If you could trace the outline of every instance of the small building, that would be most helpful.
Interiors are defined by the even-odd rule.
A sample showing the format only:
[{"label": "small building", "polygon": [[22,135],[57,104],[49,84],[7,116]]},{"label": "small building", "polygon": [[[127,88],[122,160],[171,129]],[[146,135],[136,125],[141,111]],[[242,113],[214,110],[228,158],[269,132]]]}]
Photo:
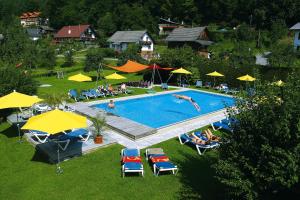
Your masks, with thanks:
[{"label": "small building", "polygon": [[21,24],[23,27],[38,26],[42,24],[41,12],[36,11],[34,12],[27,12],[23,13],[20,17],[19,16]]},{"label": "small building", "polygon": [[32,28],[26,28],[26,32],[31,40],[35,41],[43,37],[49,37],[47,36],[51,37],[54,31],[54,29],[48,26],[38,26],[40,27]]},{"label": "small building", "polygon": [[256,63],[254,64],[258,65],[265,66],[269,65],[268,58],[270,56],[271,52],[264,52],[261,54],[256,54]]},{"label": "small building", "polygon": [[27,27],[26,32],[31,40],[35,41],[40,39],[41,37],[42,39],[42,34],[39,28],[28,28]]},{"label": "small building", "polygon": [[300,21],[289,29],[295,32],[294,39],[294,48],[297,50],[299,50],[300,44]]},{"label": "small building", "polygon": [[199,54],[209,58],[209,54],[207,48],[207,47],[213,43],[213,42],[209,40],[209,38],[208,31],[206,27],[195,27],[193,28],[177,28],[172,31],[166,39],[166,40],[168,44],[168,48],[180,48],[186,45],[190,46],[193,50],[198,52]]},{"label": "small building", "polygon": [[141,56],[146,59],[152,58],[153,54],[154,46],[154,42],[150,35],[148,34],[146,30],[142,30],[144,31],[118,31],[116,32],[107,40],[109,44],[109,47],[113,49],[118,52],[121,52],[127,49],[129,44],[139,44],[141,47]]},{"label": "small building", "polygon": [[183,22],[181,24],[173,21],[172,22],[170,18],[167,19],[161,18],[160,19],[160,23],[158,24],[159,28],[159,35],[169,35],[169,33],[170,33],[175,29],[180,27],[184,27]]},{"label": "small building", "polygon": [[96,38],[96,34],[94,30],[91,26],[92,25],[76,25],[74,26],[65,26],[60,29],[54,36],[54,41],[55,43],[59,43],[65,41],[80,41],[86,43],[88,43],[95,40]]}]

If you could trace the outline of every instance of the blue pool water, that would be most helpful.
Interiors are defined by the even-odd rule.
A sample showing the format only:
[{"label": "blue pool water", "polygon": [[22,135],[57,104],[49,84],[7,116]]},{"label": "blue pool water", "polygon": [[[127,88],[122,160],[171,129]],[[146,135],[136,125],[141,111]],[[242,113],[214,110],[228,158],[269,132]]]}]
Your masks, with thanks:
[{"label": "blue pool water", "polygon": [[165,126],[189,119],[225,108],[225,105],[231,106],[235,103],[233,98],[201,92],[193,91],[185,91],[183,92],[178,92],[172,93],[177,94],[189,96],[193,98],[197,102],[201,109],[200,111],[197,111],[193,105],[188,101],[176,98],[171,94],[167,94],[127,100],[121,101],[116,101],[114,110],[107,107],[107,103],[98,104],[93,106],[114,114],[140,123],[153,128],[157,128]]}]

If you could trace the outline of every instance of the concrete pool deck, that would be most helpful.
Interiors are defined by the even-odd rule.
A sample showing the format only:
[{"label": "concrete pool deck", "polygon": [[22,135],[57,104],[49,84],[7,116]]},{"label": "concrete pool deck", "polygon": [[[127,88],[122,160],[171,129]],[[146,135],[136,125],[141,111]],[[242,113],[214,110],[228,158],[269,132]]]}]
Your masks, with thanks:
[{"label": "concrete pool deck", "polygon": [[[98,114],[105,116],[109,128],[112,128],[106,131],[110,137],[117,141],[120,144],[126,147],[133,148],[137,148],[141,149],[168,140],[177,136],[180,134],[188,132],[208,125],[213,122],[218,121],[226,117],[226,109],[219,110],[215,112],[210,113],[168,126],[156,129],[152,128],[128,119],[107,113],[99,109],[92,107],[93,105],[103,103],[107,103],[109,99],[100,100],[89,102],[79,102],[69,105],[75,108],[78,113],[88,116],[94,117]],[[200,91],[193,89],[185,88],[181,88],[176,90],[162,92],[158,92],[154,94],[146,94],[130,96],[126,97],[122,97],[114,99],[115,101],[119,101],[131,99],[147,97],[179,92],[191,90]],[[212,92],[201,91],[206,93],[220,95],[220,96],[233,97],[229,95],[212,93]]]}]

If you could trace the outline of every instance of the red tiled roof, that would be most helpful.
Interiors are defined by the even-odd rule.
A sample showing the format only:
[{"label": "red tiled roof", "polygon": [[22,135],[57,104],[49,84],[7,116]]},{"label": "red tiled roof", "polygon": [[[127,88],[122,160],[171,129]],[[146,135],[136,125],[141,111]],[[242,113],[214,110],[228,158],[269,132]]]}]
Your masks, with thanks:
[{"label": "red tiled roof", "polygon": [[40,16],[41,12],[40,12],[34,11],[36,12],[28,12],[24,13],[19,17],[22,19],[32,18],[36,18]]},{"label": "red tiled roof", "polygon": [[57,38],[80,38],[81,34],[87,29],[91,26],[89,25],[78,25],[74,26],[65,26],[60,29],[54,37]]}]

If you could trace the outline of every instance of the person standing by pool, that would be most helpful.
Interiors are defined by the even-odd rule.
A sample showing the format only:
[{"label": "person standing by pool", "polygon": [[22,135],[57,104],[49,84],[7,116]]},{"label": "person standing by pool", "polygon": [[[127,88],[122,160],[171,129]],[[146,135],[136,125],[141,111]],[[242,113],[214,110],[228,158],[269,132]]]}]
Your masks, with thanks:
[{"label": "person standing by pool", "polygon": [[111,109],[115,108],[115,104],[113,100],[110,100],[108,104],[108,107]]},{"label": "person standing by pool", "polygon": [[179,99],[187,100],[188,101],[193,104],[194,107],[199,111],[200,111],[200,107],[196,102],[195,100],[188,96],[183,95],[173,94],[173,96]]}]

